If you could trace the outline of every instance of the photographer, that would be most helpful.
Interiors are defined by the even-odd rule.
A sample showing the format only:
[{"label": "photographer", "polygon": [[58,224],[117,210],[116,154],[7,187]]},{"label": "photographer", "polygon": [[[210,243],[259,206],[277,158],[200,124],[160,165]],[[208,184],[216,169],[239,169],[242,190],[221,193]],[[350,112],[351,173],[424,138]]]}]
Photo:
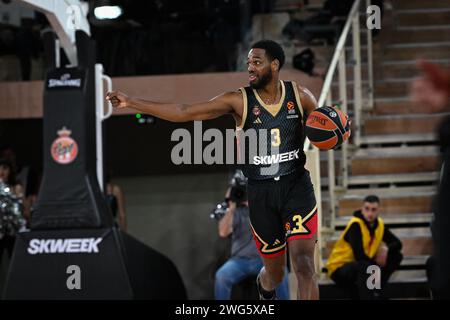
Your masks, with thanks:
[{"label": "photographer", "polygon": [[[230,186],[227,191],[226,196],[225,203],[219,204],[215,212],[212,216],[217,219],[220,219],[218,225],[218,232],[221,238],[226,238],[231,235],[231,256],[217,271],[215,275],[215,300],[230,300],[233,286],[246,278],[250,276],[257,276],[263,265],[261,258],[253,241],[249,216],[249,211],[246,190],[246,179],[239,169],[233,177]],[[286,270],[284,279],[277,289],[277,297],[282,300],[289,300],[287,270]],[[223,216],[218,212],[224,212]]]}]

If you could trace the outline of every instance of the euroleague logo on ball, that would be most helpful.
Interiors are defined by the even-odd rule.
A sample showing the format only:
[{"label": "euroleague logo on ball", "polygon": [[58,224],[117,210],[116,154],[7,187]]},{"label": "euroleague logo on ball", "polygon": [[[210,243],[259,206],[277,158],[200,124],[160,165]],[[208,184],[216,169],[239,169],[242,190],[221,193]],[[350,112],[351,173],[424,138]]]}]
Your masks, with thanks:
[{"label": "euroleague logo on ball", "polygon": [[73,140],[70,136],[72,132],[65,127],[57,132],[59,136],[53,143],[51,147],[51,153],[52,157],[57,163],[62,164],[66,164],[70,163],[76,159],[78,152],[78,146],[75,140]]},{"label": "euroleague logo on ball", "polygon": [[308,118],[307,123],[309,124],[313,124],[311,123],[317,122],[324,126],[325,126],[328,120],[315,115],[310,115]]}]

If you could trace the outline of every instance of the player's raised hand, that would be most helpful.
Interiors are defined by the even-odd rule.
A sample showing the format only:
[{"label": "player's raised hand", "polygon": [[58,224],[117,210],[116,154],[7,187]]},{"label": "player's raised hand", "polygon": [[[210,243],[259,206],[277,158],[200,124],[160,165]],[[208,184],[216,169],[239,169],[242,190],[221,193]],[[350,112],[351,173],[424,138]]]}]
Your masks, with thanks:
[{"label": "player's raised hand", "polygon": [[450,96],[450,69],[447,70],[440,66],[423,60],[421,60],[417,63],[422,72],[422,77],[415,80],[412,84],[410,94],[413,102],[417,104],[421,104],[430,111],[435,112],[441,112],[446,108],[448,108]]},{"label": "player's raised hand", "polygon": [[123,93],[122,93],[119,91],[110,91],[112,92],[108,92],[106,96],[106,100],[110,101],[113,107],[119,109],[128,107],[129,105],[128,106],[129,97]]}]

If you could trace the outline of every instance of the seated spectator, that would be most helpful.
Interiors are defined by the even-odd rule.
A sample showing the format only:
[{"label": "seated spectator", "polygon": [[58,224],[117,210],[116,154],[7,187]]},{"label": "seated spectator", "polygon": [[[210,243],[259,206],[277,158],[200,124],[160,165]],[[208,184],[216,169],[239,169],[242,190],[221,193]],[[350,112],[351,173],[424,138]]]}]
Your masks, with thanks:
[{"label": "seated spectator", "polygon": [[[337,285],[350,291],[353,299],[372,299],[384,297],[384,290],[389,278],[398,267],[403,257],[401,253],[402,243],[385,225],[383,221],[379,215],[381,210],[379,198],[373,194],[365,198],[361,209],[354,212],[353,217],[349,222],[341,236],[334,246],[326,266],[328,275]],[[374,289],[372,290],[367,287],[367,280],[369,276],[366,269],[372,265],[379,265],[381,272],[381,290]]]},{"label": "seated spectator", "polygon": [[24,191],[22,185],[18,183],[17,182],[15,178],[14,166],[13,165],[9,160],[5,159],[0,159],[0,182],[2,182],[6,184],[11,187],[12,191],[12,193],[19,197],[23,197]]}]

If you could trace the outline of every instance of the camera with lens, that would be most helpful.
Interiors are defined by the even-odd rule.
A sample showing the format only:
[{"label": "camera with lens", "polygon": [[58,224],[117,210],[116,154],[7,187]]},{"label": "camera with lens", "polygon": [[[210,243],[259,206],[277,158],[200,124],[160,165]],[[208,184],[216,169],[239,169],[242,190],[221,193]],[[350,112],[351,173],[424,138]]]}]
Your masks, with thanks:
[{"label": "camera with lens", "polygon": [[230,182],[230,200],[236,203],[238,206],[243,202],[247,200],[247,179],[244,175],[241,170],[236,170]]},{"label": "camera with lens", "polygon": [[217,204],[210,214],[211,219],[219,220],[223,218],[224,214],[225,215],[228,208],[228,203],[225,201],[222,202]]},{"label": "camera with lens", "polygon": [[230,189],[230,193],[229,198],[222,202],[217,204],[210,214],[210,217],[213,219],[219,220],[225,215],[228,208],[228,201],[232,201],[235,202],[237,206],[241,206],[243,202],[247,200],[247,179],[244,175],[241,170],[236,170],[233,176],[230,181],[229,185]]}]

